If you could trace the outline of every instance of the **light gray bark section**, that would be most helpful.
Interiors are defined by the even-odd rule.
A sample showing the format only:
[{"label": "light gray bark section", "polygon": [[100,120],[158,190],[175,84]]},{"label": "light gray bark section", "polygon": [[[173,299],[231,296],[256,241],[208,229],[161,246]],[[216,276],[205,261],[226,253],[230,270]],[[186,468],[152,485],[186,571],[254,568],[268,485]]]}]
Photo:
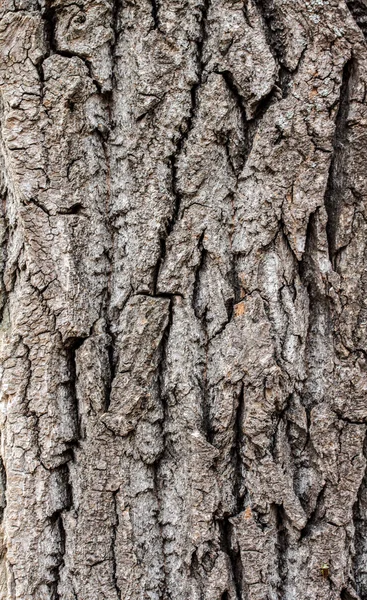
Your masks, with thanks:
[{"label": "light gray bark section", "polygon": [[[0,61],[1,325],[0,600],[355,600],[367,600],[367,478],[366,474],[367,354],[367,99],[367,5],[364,0],[114,0],[3,0],[0,4]],[[329,564],[330,577],[321,576],[321,564]]]}]

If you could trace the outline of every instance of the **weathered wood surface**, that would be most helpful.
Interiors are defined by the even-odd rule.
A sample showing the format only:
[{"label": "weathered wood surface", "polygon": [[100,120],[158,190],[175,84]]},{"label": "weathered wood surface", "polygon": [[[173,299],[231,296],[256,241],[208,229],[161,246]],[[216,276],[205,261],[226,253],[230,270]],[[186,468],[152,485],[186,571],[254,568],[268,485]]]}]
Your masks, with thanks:
[{"label": "weathered wood surface", "polygon": [[[0,104],[1,264],[1,427],[0,504],[2,514],[0,600],[367,600],[367,494],[364,447],[367,415],[367,44],[367,2],[360,0],[118,0],[0,0]],[[320,575],[323,563],[329,565],[329,577]]]}]

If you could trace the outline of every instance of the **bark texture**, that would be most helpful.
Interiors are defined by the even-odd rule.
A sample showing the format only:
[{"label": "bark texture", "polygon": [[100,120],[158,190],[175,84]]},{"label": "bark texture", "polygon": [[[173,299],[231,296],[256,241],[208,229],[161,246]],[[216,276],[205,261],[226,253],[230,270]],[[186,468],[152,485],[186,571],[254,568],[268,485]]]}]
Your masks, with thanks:
[{"label": "bark texture", "polygon": [[[367,45],[367,0],[0,0],[0,62],[1,326],[0,499],[1,527],[0,600],[367,600],[367,396]],[[330,575],[319,572],[325,562]]]}]

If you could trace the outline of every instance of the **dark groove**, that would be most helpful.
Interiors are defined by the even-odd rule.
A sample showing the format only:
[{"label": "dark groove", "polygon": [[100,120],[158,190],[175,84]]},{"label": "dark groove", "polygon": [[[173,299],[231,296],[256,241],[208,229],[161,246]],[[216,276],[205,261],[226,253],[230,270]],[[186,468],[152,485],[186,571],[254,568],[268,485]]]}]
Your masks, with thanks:
[{"label": "dark groove", "polygon": [[58,556],[58,564],[53,568],[54,581],[52,585],[52,590],[53,600],[62,600],[58,592],[58,587],[60,580],[60,572],[64,564],[64,559],[66,548],[66,534],[63,522],[63,515],[65,511],[69,511],[73,504],[72,493],[72,489],[70,481],[68,464],[65,464],[58,468],[63,481],[62,486],[64,494],[63,501],[63,507],[52,514],[50,518],[50,522],[53,528],[55,528],[60,541]]},{"label": "dark groove", "polygon": [[244,410],[244,384],[242,383],[238,398],[235,416],[234,431],[234,443],[232,452],[233,454],[233,459],[235,476],[234,483],[234,495],[237,505],[237,512],[239,513],[241,509],[241,504],[242,476],[242,457],[241,453],[243,444],[243,434],[242,425]]},{"label": "dark groove", "polygon": [[307,47],[307,45],[303,50],[297,65],[295,69],[289,69],[285,63],[286,57],[287,35],[282,20],[281,14],[274,1],[275,0],[254,0],[258,11],[262,18],[264,27],[265,36],[270,50],[274,59],[279,66],[278,80],[275,87],[279,87],[282,93],[282,98],[286,98],[288,94],[293,77],[298,70]]},{"label": "dark groove", "polygon": [[[107,102],[108,113],[109,117],[109,128],[108,135],[104,137],[100,136],[106,162],[107,173],[106,174],[107,179],[106,226],[110,236],[110,243],[106,253],[109,264],[109,274],[106,291],[105,304],[103,309],[106,328],[106,332],[109,337],[109,343],[107,348],[109,367],[109,378],[106,383],[105,392],[105,411],[108,412],[111,402],[112,385],[116,375],[117,363],[116,336],[112,328],[112,319],[110,314],[111,294],[111,277],[113,269],[114,247],[114,241],[116,230],[110,218],[111,198],[111,180],[110,157],[108,138],[114,126],[113,121],[113,105],[114,101],[113,92],[106,92],[104,95]],[[111,25],[114,32],[114,39],[111,45],[111,71],[112,89],[115,89],[116,81],[115,82],[116,53],[120,32],[120,12],[122,8],[122,0],[114,0],[113,3],[111,19]],[[126,299],[124,306],[128,300]]]},{"label": "dark groove", "polygon": [[[367,465],[359,488],[356,501],[353,507],[353,522],[355,530],[354,538],[355,552],[353,559],[353,570],[356,588],[361,600],[367,600],[367,568],[366,564],[367,550]],[[367,462],[367,433],[364,440],[363,454]]]},{"label": "dark groove", "polygon": [[50,213],[46,207],[40,202],[34,198],[30,198],[28,201],[28,204],[32,204],[34,205],[41,210],[48,216],[50,216]]},{"label": "dark groove", "polygon": [[[313,393],[314,379],[319,377],[318,371],[314,372],[314,367],[319,364],[318,341],[320,334],[320,318],[328,325],[327,331],[333,331],[333,325],[329,301],[325,294],[325,288],[320,274],[318,258],[318,241],[317,224],[319,208],[310,214],[307,226],[305,249],[298,267],[299,274],[302,284],[307,291],[309,302],[309,320],[305,343],[306,351],[305,359],[307,372],[306,384],[300,396],[306,414],[307,426],[303,447],[300,452],[300,458],[302,462],[302,455],[307,457],[310,449],[312,453],[312,444],[310,432],[311,426],[311,411],[317,404],[319,400]],[[306,523],[300,533],[300,542],[308,537],[324,516],[323,511],[323,499],[325,492],[325,484],[319,491],[314,507],[311,508],[307,495],[299,494],[299,500],[308,518]],[[326,336],[322,342],[326,345],[330,342]]]},{"label": "dark groove", "polygon": [[116,341],[115,336],[111,330],[110,322],[107,319],[106,324],[106,332],[110,339],[107,349],[109,365],[109,378],[106,385],[105,392],[105,411],[108,412],[111,402],[111,398],[112,384],[114,379],[116,375],[117,364],[116,347]]},{"label": "dark groove", "polygon": [[171,216],[166,224],[165,230],[159,241],[160,245],[160,255],[154,269],[153,278],[153,284],[154,294],[156,294],[158,276],[160,269],[164,262],[166,255],[166,242],[173,230],[176,223],[180,216],[181,203],[182,198],[177,186],[178,176],[178,161],[183,151],[184,146],[192,129],[197,110],[197,100],[198,91],[203,81],[203,74],[205,65],[203,63],[203,50],[205,41],[207,37],[206,28],[206,23],[210,0],[204,0],[202,8],[202,15],[200,24],[201,34],[197,43],[197,59],[198,77],[197,81],[192,87],[190,91],[191,103],[189,114],[182,125],[180,131],[175,150],[168,159],[171,171],[171,189],[174,201]]},{"label": "dark groove", "polygon": [[339,109],[336,118],[333,145],[333,153],[330,165],[329,174],[325,195],[325,206],[328,216],[328,220],[326,230],[328,242],[330,260],[334,262],[336,251],[336,241],[338,229],[340,211],[344,193],[346,175],[344,167],[345,150],[347,139],[347,120],[349,111],[350,91],[350,84],[353,71],[353,59],[350,59],[344,66],[340,91]]},{"label": "dark groove", "polygon": [[289,544],[286,523],[286,515],[283,506],[281,505],[276,506],[277,541],[278,563],[278,574],[279,578],[278,585],[278,598],[285,598],[285,594],[288,570],[287,563],[287,551]]},{"label": "dark groove", "polygon": [[164,535],[164,526],[162,523],[162,500],[161,493],[162,487],[159,480],[160,465],[165,456],[167,448],[165,426],[168,416],[168,404],[167,399],[164,393],[164,374],[167,363],[167,348],[171,329],[173,322],[173,301],[171,297],[169,307],[169,315],[168,322],[164,331],[159,348],[160,356],[158,364],[157,391],[158,397],[161,403],[163,414],[162,426],[161,430],[163,441],[161,454],[157,458],[153,464],[153,471],[154,489],[158,507],[156,518],[160,534],[162,544],[161,548],[163,559],[163,574],[164,572],[163,590],[165,590],[166,584],[165,551],[165,545],[166,539]]},{"label": "dark groove", "polygon": [[[351,593],[347,588],[343,588],[341,592],[340,597],[341,600],[357,600],[357,598],[357,597],[355,593]],[[365,597],[360,596],[360,597],[358,600],[365,600]]]},{"label": "dark groove", "polygon": [[114,129],[115,125],[113,118],[113,108],[114,98],[113,91],[118,87],[115,74],[116,60],[116,52],[120,34],[121,33],[120,26],[120,12],[122,9],[123,4],[122,0],[113,0],[111,19],[111,26],[114,32],[114,38],[110,46],[111,56],[111,75],[112,91],[106,91],[103,95],[107,102],[107,106],[109,117],[109,126],[110,124],[109,134]]},{"label": "dark groove", "polygon": [[[318,208],[315,212],[310,214],[306,232],[306,239],[305,250],[298,266],[300,278],[303,285],[306,289],[309,297],[309,321],[307,335],[306,347],[310,353],[312,346],[312,341],[315,336],[319,335],[319,329],[318,320],[322,314],[328,322],[329,331],[333,331],[333,326],[328,299],[325,295],[325,289],[323,283],[320,283],[320,277],[317,253],[318,251],[317,228]],[[303,403],[306,410],[308,421],[310,424],[310,410],[315,404],[311,394],[309,397],[303,396]]]},{"label": "dark groove", "polygon": [[232,542],[231,525],[228,518],[218,521],[221,534],[221,543],[222,549],[228,557],[230,561],[233,580],[236,596],[236,600],[242,600],[243,596],[242,592],[243,584],[243,570],[239,547],[233,548]]},{"label": "dark groove", "polygon": [[84,207],[83,206],[81,203],[75,203],[75,204],[68,208],[61,210],[59,210],[57,214],[72,215],[77,215],[81,213]]},{"label": "dark groove", "polygon": [[197,554],[197,550],[195,549],[192,554],[191,557],[190,564],[190,568],[189,570],[191,579],[192,578],[200,578],[196,576],[198,574],[200,570],[200,566]]},{"label": "dark groove", "polygon": [[326,489],[325,483],[319,492],[316,501],[314,509],[308,518],[307,522],[305,526],[300,533],[300,541],[310,536],[314,528],[318,523],[323,516],[322,511],[323,505],[323,501]]},{"label": "dark groove", "polygon": [[120,32],[120,25],[119,21],[120,11],[122,8],[123,4],[122,0],[114,0],[113,4],[112,17],[112,27],[114,31],[115,37],[113,42],[111,46],[111,51],[112,57],[114,57],[117,43]]},{"label": "dark groove", "polygon": [[69,392],[69,396],[71,400],[71,410],[73,410],[73,417],[75,424],[75,438],[71,441],[76,445],[82,436],[81,428],[80,415],[76,387],[77,372],[76,365],[76,352],[84,342],[86,338],[80,337],[69,338],[65,344],[65,348],[69,374],[68,386]]},{"label": "dark groove", "polygon": [[2,322],[5,308],[7,302],[8,294],[5,287],[4,278],[5,267],[8,257],[9,229],[9,223],[8,218],[6,212],[6,208],[8,195],[8,191],[4,183],[4,188],[0,190],[0,216],[3,220],[4,226],[4,237],[0,246],[0,265],[1,269],[0,288],[0,323]]},{"label": "dark groove", "polygon": [[255,0],[255,4],[263,20],[265,36],[274,58],[277,62],[283,63],[286,53],[286,46],[287,42],[283,24],[282,23],[276,6],[273,0]]},{"label": "dark groove", "polygon": [[197,246],[201,253],[200,257],[200,261],[195,270],[195,276],[193,288],[192,301],[192,307],[194,310],[195,315],[197,319],[202,320],[204,315],[199,312],[197,299],[199,293],[200,281],[200,275],[205,266],[207,256],[207,252],[203,245],[203,240],[205,233],[205,228],[200,236]]},{"label": "dark groove", "polygon": [[244,142],[244,147],[242,155],[242,169],[247,162],[253,146],[253,142],[256,132],[261,121],[272,104],[276,102],[281,88],[276,83],[270,92],[260,100],[252,118],[248,119],[246,115],[246,110],[243,101],[243,99],[238,89],[231,71],[224,71],[216,71],[217,73],[222,75],[231,94],[241,114],[243,128]]},{"label": "dark groove", "polygon": [[205,355],[205,364],[203,370],[203,376],[200,383],[202,396],[202,424],[203,432],[208,442],[212,445],[214,434],[211,421],[207,372],[208,366],[208,357],[209,343],[210,343],[207,326],[207,321],[206,317],[207,313],[207,307],[200,308],[198,300],[200,285],[200,279],[202,271],[205,270],[208,254],[203,244],[204,235],[206,230],[204,228],[198,241],[198,247],[201,251],[200,260],[195,270],[195,278],[193,287],[192,302],[192,306],[195,316],[201,324],[203,334],[205,339],[204,343]]},{"label": "dark groove", "polygon": [[4,511],[5,510],[7,501],[6,500],[7,478],[5,466],[2,457],[0,457],[0,523],[1,523],[3,519]]},{"label": "dark groove", "polygon": [[[242,127],[244,141],[239,169],[241,171],[246,164],[252,151],[254,138],[260,123],[270,106],[276,101],[277,97],[278,87],[275,85],[269,93],[259,101],[253,116],[251,119],[247,119],[246,111],[242,97],[231,72],[226,70],[224,71],[217,71],[223,78],[241,115]],[[228,315],[228,323],[231,319],[233,314],[234,305],[241,300],[241,294],[240,285],[238,277],[238,256],[232,254],[231,269],[231,276],[233,292],[233,301],[226,306]],[[228,150],[227,148],[227,158],[232,165]],[[233,165],[231,169],[235,172]],[[238,176],[239,172],[234,174]]]},{"label": "dark groove", "polygon": [[121,590],[118,585],[117,578],[117,564],[115,548],[116,548],[116,544],[117,530],[119,526],[119,521],[117,507],[117,494],[119,490],[118,490],[112,494],[114,514],[115,514],[115,522],[112,528],[111,552],[112,556],[112,576],[117,596],[119,600],[123,599],[122,598]]},{"label": "dark groove", "polygon": [[51,6],[52,0],[47,0],[42,15],[44,20],[45,26],[45,31],[46,41],[48,48],[48,55],[57,51],[56,46],[55,38],[56,16],[56,12],[55,8]]},{"label": "dark groove", "polygon": [[241,116],[244,139],[244,148],[242,154],[242,163],[241,168],[243,168],[248,158],[251,151],[252,145],[252,141],[253,135],[251,135],[251,127],[246,115],[246,111],[244,106],[242,97],[237,87],[232,74],[230,71],[218,71],[222,76],[240,112]]},{"label": "dark groove", "polygon": [[179,216],[181,203],[181,197],[177,188],[177,162],[182,152],[184,145],[188,138],[193,126],[193,122],[197,111],[197,104],[198,100],[197,95],[199,89],[203,81],[203,73],[205,65],[203,63],[203,54],[204,44],[207,38],[206,27],[206,23],[210,0],[204,0],[202,8],[202,16],[200,25],[201,29],[201,34],[197,44],[197,50],[198,80],[192,87],[190,92],[191,98],[191,106],[189,115],[186,122],[185,130],[182,132],[177,144],[175,152],[170,158],[172,175],[172,189],[175,200],[175,204],[171,221],[168,226],[168,235],[172,230],[176,221]]},{"label": "dark groove", "polygon": [[157,288],[158,284],[158,280],[160,269],[164,262],[166,257],[166,238],[169,235],[167,227],[166,237],[160,237],[159,241],[160,247],[160,252],[159,257],[155,266],[153,270],[153,296],[158,296]]},{"label": "dark groove", "polygon": [[154,29],[160,30],[159,29],[160,24],[159,17],[159,5],[158,0],[151,0],[152,8],[152,16],[154,25]]},{"label": "dark groove", "polygon": [[53,585],[54,591],[53,589],[54,595],[54,600],[62,600],[58,592],[58,585],[60,581],[60,572],[64,564],[64,559],[66,543],[66,536],[62,518],[62,513],[58,514],[55,522],[55,526],[58,530],[60,539],[60,552],[59,563],[56,569],[55,575],[56,579]]},{"label": "dark groove", "polygon": [[366,40],[367,40],[367,0],[346,0],[346,3],[349,10],[358,27],[360,28]]},{"label": "dark groove", "polygon": [[[55,32],[57,17],[56,9],[51,4],[52,0],[47,0],[42,14],[45,25],[44,32],[45,30],[46,44],[48,49],[45,58],[54,54],[65,57],[70,58],[76,57],[81,59],[87,68],[89,77],[97,88],[100,94],[101,92],[101,84],[93,78],[92,71],[92,64],[82,53],[72,52],[65,50],[62,51],[57,48],[55,37]],[[42,60],[38,66],[41,82],[44,81],[42,62]]]},{"label": "dark groove", "polygon": [[299,261],[299,272],[300,278],[309,295],[311,300],[317,300],[318,296],[317,289],[315,285],[314,276],[315,270],[316,270],[315,255],[317,251],[316,226],[315,219],[316,221],[316,211],[309,215],[306,231],[306,239],[304,252],[301,261]]},{"label": "dark groove", "polygon": [[[164,373],[166,368],[167,362],[167,348],[171,330],[173,323],[173,304],[172,297],[169,306],[169,313],[168,322],[164,331],[158,351],[160,352],[160,357],[158,365],[158,375],[157,379],[158,395],[160,401],[162,405],[163,413],[163,427],[166,420],[168,408],[166,396],[163,392],[164,386]],[[164,451],[164,444],[163,446],[162,454],[160,458],[162,458]]]}]

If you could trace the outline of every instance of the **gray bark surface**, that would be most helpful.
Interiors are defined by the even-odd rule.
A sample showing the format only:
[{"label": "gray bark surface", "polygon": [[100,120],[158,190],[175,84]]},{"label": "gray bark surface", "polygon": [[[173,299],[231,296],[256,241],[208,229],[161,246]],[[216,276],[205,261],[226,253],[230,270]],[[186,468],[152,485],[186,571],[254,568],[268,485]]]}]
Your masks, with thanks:
[{"label": "gray bark surface", "polygon": [[367,0],[114,0],[0,0],[0,63],[1,327],[0,600],[367,600],[367,477],[366,473],[367,371]]}]

